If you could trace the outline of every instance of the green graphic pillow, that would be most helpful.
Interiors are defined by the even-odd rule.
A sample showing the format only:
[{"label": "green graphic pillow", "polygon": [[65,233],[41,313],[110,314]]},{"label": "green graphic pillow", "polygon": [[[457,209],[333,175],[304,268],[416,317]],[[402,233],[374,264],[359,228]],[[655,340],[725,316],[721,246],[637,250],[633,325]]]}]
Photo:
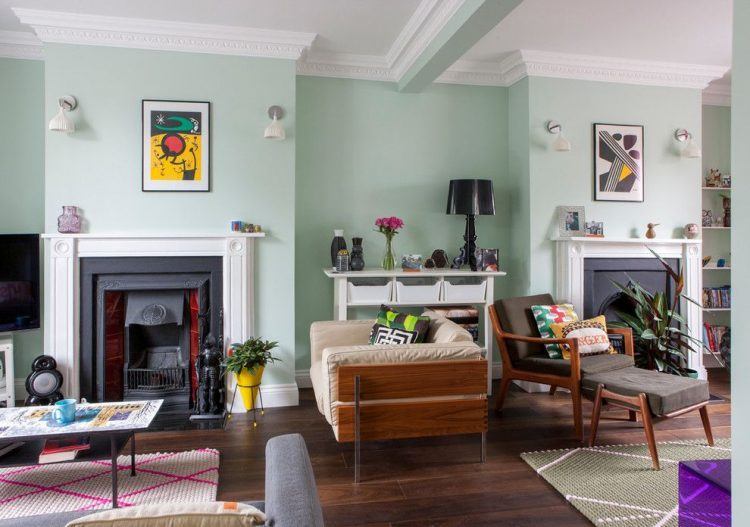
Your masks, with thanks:
[{"label": "green graphic pillow", "polygon": [[[430,321],[430,317],[426,316],[418,316],[399,312],[382,304],[380,310],[377,316],[376,327],[379,326],[416,333],[415,343],[421,343],[425,341],[428,332]],[[370,344],[375,344],[375,333],[378,332],[374,330],[370,340]]]}]

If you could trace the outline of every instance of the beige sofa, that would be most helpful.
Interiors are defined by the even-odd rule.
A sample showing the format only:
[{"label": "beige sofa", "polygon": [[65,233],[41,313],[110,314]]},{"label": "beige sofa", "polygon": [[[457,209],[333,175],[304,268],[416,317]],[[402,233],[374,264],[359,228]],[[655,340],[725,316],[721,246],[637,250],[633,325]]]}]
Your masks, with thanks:
[{"label": "beige sofa", "polygon": [[375,320],[359,320],[316,322],[310,326],[311,362],[310,376],[319,410],[331,426],[337,441],[375,440],[471,433],[485,433],[487,428],[487,365],[483,349],[476,345],[468,332],[453,322],[427,311],[432,320],[425,343],[402,345],[368,345],[369,335]]}]

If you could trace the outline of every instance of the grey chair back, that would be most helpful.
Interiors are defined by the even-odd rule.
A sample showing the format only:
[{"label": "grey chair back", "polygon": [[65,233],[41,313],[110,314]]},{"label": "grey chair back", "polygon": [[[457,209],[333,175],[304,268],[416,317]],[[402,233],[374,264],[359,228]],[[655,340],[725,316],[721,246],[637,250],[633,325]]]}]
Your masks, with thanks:
[{"label": "grey chair back", "polygon": [[[539,337],[539,331],[531,309],[532,305],[550,305],[555,303],[550,293],[530,296],[509,298],[497,300],[494,305],[502,328],[504,332],[531,337]],[[540,356],[547,357],[548,355],[543,345],[507,340],[505,340],[511,360],[515,362],[521,359],[532,356]]]}]

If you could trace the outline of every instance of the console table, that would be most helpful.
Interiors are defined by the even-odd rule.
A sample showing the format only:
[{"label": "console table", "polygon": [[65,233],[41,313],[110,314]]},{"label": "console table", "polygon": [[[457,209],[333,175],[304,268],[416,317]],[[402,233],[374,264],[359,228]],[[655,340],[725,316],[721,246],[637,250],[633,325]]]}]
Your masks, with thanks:
[{"label": "console table", "polygon": [[[494,278],[507,275],[502,271],[474,271],[462,269],[425,269],[421,271],[370,269],[359,271],[338,272],[331,268],[324,268],[325,275],[333,280],[334,285],[333,306],[333,320],[347,320],[349,307],[378,307],[382,304],[397,307],[409,307],[455,305],[478,305],[482,312],[483,347],[487,350],[488,364],[488,382],[487,393],[491,394],[492,382],[493,333],[488,308],[494,301]],[[399,289],[409,289],[409,283],[417,279],[428,282],[435,287],[435,299],[415,300],[405,299],[406,294],[399,294]],[[446,282],[453,284],[451,280],[472,282],[475,287],[468,286],[464,297],[459,299],[449,298],[450,294],[461,294],[460,290],[456,293],[454,285],[447,286]],[[354,298],[352,294],[350,284],[355,288],[362,287],[363,283],[372,284],[363,286],[372,288],[375,293],[370,299]],[[381,286],[383,290],[381,296],[377,298],[377,290]]]}]

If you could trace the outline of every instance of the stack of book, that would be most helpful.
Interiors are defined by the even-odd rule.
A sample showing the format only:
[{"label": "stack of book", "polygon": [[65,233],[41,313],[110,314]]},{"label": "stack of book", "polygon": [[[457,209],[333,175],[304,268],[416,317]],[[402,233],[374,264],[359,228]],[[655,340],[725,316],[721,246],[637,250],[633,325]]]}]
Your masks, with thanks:
[{"label": "stack of book", "polygon": [[719,353],[722,340],[729,329],[727,326],[717,325],[712,325],[704,322],[703,337],[704,346],[709,349],[713,353]]},{"label": "stack of book", "polygon": [[703,287],[703,296],[702,303],[704,308],[709,308],[713,309],[718,308],[731,308],[731,291],[729,285],[718,287]]},{"label": "stack of book", "polygon": [[90,449],[90,442],[88,437],[84,436],[78,436],[78,437],[58,439],[50,439],[45,442],[45,445],[39,457],[39,464],[62,462],[75,460],[79,452]]},{"label": "stack of book", "polygon": [[427,308],[451,320],[465,329],[471,334],[475,342],[479,340],[479,331],[478,327],[479,321],[479,314],[478,309],[472,306],[433,306]]}]

